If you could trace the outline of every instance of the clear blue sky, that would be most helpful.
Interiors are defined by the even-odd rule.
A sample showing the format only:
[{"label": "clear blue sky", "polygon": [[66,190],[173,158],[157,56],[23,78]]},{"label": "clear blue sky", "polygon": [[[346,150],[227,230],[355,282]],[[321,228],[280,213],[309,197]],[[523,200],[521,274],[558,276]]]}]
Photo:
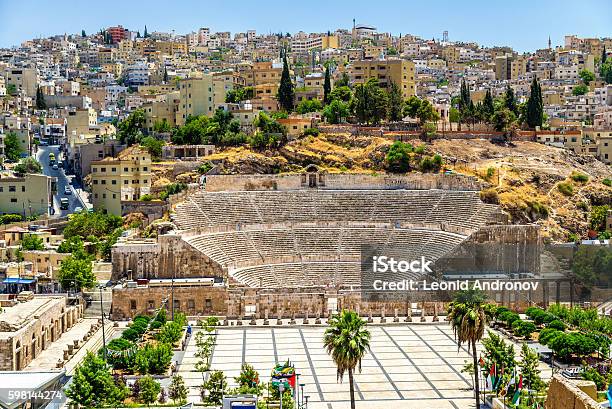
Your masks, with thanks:
[{"label": "clear blue sky", "polygon": [[549,34],[555,46],[562,44],[564,34],[575,34],[586,37],[612,37],[612,0],[436,0],[432,1],[396,0],[369,1],[359,0],[255,1],[229,0],[151,0],[147,1],[131,0],[51,0],[0,0],[0,47],[18,45],[27,39],[64,33],[79,33],[83,28],[89,34],[103,27],[120,24],[129,29],[142,31],[145,23],[150,31],[175,31],[181,35],[201,27],[209,27],[214,31],[245,31],[252,28],[260,32],[324,31],[351,27],[353,17],[357,22],[374,25],[381,32],[416,34],[424,38],[440,38],[447,29],[451,40],[474,41],[484,45],[508,45],[520,51],[534,50],[546,46]]}]

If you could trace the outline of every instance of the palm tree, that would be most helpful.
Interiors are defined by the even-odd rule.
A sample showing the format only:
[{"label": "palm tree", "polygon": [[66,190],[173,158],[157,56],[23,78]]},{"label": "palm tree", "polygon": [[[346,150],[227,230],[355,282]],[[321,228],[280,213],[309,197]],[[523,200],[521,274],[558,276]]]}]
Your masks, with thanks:
[{"label": "palm tree", "polygon": [[480,409],[479,368],[476,347],[476,342],[483,338],[487,318],[483,305],[486,298],[483,293],[475,291],[459,292],[452,303],[448,306],[448,319],[453,330],[459,350],[463,343],[467,343],[468,347],[468,352],[472,352],[473,362],[473,366],[475,371],[474,384],[476,404],[476,408]]},{"label": "palm tree", "polygon": [[365,327],[367,322],[360,318],[356,312],[347,310],[343,310],[339,313],[331,317],[328,323],[328,327],[324,334],[324,347],[331,356],[337,366],[337,378],[342,383],[344,373],[348,371],[350,389],[351,409],[355,409],[354,384],[353,376],[356,366],[361,373],[361,360],[369,348],[370,340],[370,332]]}]

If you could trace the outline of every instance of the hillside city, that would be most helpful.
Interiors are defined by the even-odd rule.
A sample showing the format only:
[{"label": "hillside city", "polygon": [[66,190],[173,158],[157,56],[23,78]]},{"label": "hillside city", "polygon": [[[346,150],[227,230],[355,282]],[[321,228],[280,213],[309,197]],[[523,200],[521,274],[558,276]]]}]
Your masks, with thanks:
[{"label": "hillside city", "polygon": [[29,39],[0,53],[0,408],[68,408],[186,407],[312,409],[604,408],[612,402],[612,38],[542,38],[542,48],[525,52],[455,40],[447,30],[430,39],[395,33],[355,21],[325,32],[230,32],[201,27],[183,34],[120,25]]}]

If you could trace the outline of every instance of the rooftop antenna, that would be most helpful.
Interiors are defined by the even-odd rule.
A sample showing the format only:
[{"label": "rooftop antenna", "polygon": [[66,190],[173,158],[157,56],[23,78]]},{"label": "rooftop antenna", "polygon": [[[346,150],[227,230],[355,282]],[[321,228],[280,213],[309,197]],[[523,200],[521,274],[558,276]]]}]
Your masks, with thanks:
[{"label": "rooftop antenna", "polygon": [[446,30],[444,31],[443,32],[443,37],[442,41],[446,43],[447,41],[448,43],[448,31]]}]

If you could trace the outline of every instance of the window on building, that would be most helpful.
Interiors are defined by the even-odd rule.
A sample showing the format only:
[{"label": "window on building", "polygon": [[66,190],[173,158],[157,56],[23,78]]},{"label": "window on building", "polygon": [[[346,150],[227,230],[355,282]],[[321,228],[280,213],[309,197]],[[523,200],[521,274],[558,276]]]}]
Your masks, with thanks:
[{"label": "window on building", "polygon": [[205,299],[205,308],[209,310],[210,309],[212,309],[212,300],[210,299]]},{"label": "window on building", "polygon": [[136,310],[137,306],[137,301],[135,299],[131,299],[130,302],[130,309],[132,310]]},{"label": "window on building", "polygon": [[192,310],[195,309],[195,301],[193,299],[189,299],[188,302],[188,309]]},{"label": "window on building", "polygon": [[16,192],[16,187],[14,186],[9,186],[9,192]]},{"label": "window on building", "polygon": [[24,192],[26,191],[26,187],[24,186],[20,187],[22,188],[21,191]]}]

